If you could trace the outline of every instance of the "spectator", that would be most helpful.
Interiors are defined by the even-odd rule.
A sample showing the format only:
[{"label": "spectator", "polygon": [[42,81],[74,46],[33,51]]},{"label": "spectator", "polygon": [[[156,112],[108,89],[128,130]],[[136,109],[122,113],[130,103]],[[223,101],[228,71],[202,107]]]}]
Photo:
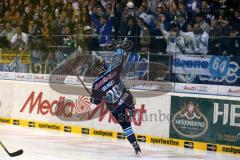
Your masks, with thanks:
[{"label": "spectator", "polygon": [[4,24],[0,19],[0,48],[9,48],[9,46],[10,48],[9,43],[6,36],[5,37],[3,30],[4,32]]},{"label": "spectator", "polygon": [[178,3],[178,7],[177,14],[180,15],[186,15],[184,16],[187,20],[188,18],[188,17],[185,5],[183,4],[185,3],[180,2]]},{"label": "spectator", "polygon": [[[32,5],[30,0],[25,0],[23,4],[25,7],[28,6]],[[20,0],[19,3],[21,2]]]},{"label": "spectator", "polygon": [[158,20],[164,24],[164,28],[168,31],[171,29],[171,25],[170,22],[171,22],[169,18],[168,20],[165,14],[159,14],[159,16]]},{"label": "spectator", "polygon": [[47,10],[49,7],[48,3],[47,2],[49,1],[45,0],[40,0],[39,4],[40,4],[41,11]]},{"label": "spectator", "polygon": [[[126,28],[127,24],[127,21],[129,17],[133,17],[132,16],[129,16],[127,11],[124,11],[121,16],[120,20],[120,24],[118,32],[121,34],[119,35],[122,35],[127,32],[127,26]],[[136,19],[135,18],[135,17],[132,18]]]},{"label": "spectator", "polygon": [[170,18],[175,20],[175,19],[177,12],[177,7],[174,0],[169,0],[167,4],[168,10],[170,17]]},{"label": "spectator", "polygon": [[85,7],[81,6],[80,8],[78,7],[75,8],[73,14],[72,19],[72,23],[74,24],[81,23],[81,26],[85,26],[90,25],[89,14],[88,16],[88,11],[87,7]]},{"label": "spectator", "polygon": [[156,10],[156,11],[154,15],[154,23],[156,27],[156,24],[160,16],[160,15],[164,15],[163,5],[162,7],[162,5],[159,5]]},{"label": "spectator", "polygon": [[50,41],[50,31],[48,21],[43,21],[43,27],[41,29],[42,37],[45,42],[48,41]]},{"label": "spectator", "polygon": [[133,47],[131,51],[139,51],[140,49],[140,39],[138,38],[140,34],[140,30],[138,26],[137,27],[136,19],[135,21],[134,17],[129,17],[127,20],[127,24],[126,31],[120,34],[122,35],[126,38],[125,39],[129,40],[133,42]]},{"label": "spectator", "polygon": [[71,20],[67,15],[67,14],[66,10],[63,10],[59,16],[57,30],[57,34],[61,34],[63,32],[63,28],[70,25]]},{"label": "spectator", "polygon": [[235,41],[236,41],[237,50],[239,50],[235,53],[239,55],[240,41],[240,9],[234,11],[234,16],[233,21],[236,22],[232,24],[232,25],[236,39]]},{"label": "spectator", "polygon": [[12,23],[13,21],[12,17],[9,10],[6,10],[4,16],[3,15],[2,19],[4,22],[8,22]]},{"label": "spectator", "polygon": [[221,36],[222,29],[218,22],[216,21],[215,20],[213,24],[212,22],[211,32],[210,30],[209,36],[212,38],[209,39],[209,43],[208,48],[209,46],[209,54],[217,55],[221,55],[222,53],[222,49],[221,51],[222,47],[221,40],[222,39]]},{"label": "spectator", "polygon": [[[208,37],[205,32],[209,33],[210,37],[208,46],[210,54],[222,54],[222,50],[227,54],[236,54],[240,41],[240,23],[239,2],[232,0],[228,0],[224,5],[218,1],[214,0],[123,0],[117,2],[110,0],[75,0],[40,0],[36,1],[28,0],[21,0],[17,1],[11,0],[0,0],[0,17],[6,26],[2,35],[7,33],[8,39],[12,40],[11,36],[14,32],[14,28],[19,25],[23,26],[22,31],[30,35],[34,35],[38,40],[43,41],[41,36],[36,36],[44,34],[46,39],[46,37],[51,38],[50,35],[64,35],[66,37],[65,33],[66,27],[71,31],[70,34],[76,34],[82,36],[74,36],[76,47],[81,46],[83,51],[89,48],[94,49],[84,42],[86,38],[81,35],[86,33],[90,34],[95,32],[99,34],[99,42],[101,46],[111,43],[112,34],[119,33],[124,36],[131,36],[126,38],[134,42],[134,51],[138,51],[142,50],[156,52],[163,51],[162,46],[153,44],[159,43],[163,44],[158,38],[162,33],[159,29],[159,23],[161,22],[165,30],[169,35],[163,35],[167,40],[167,53],[171,53],[169,51],[170,44],[178,48],[176,41],[179,43],[185,53],[191,53],[206,54],[206,47],[204,52],[199,50],[204,46],[200,46],[199,39],[205,37],[207,42]],[[144,32],[139,29],[140,27],[134,24],[140,15],[148,32]],[[170,24],[171,21],[177,21],[182,32],[176,30]],[[59,46],[63,44],[62,40],[59,36],[55,36],[54,42],[58,42]],[[154,36],[151,38],[143,37],[143,33],[149,35]],[[92,28],[84,31],[84,26],[89,26]],[[198,44],[196,51],[190,48]],[[194,34],[190,24],[194,24]],[[31,44],[32,36],[30,36],[28,44]],[[196,23],[200,25],[200,30],[197,29]],[[176,53],[182,53],[179,49]],[[2,38],[0,43],[5,42]],[[89,6],[92,9],[88,11]],[[193,38],[196,37],[195,43]],[[94,21],[92,17],[96,17]],[[136,35],[141,37],[133,37]],[[89,16],[91,14],[91,21]],[[171,36],[178,36],[174,38]]]},{"label": "spectator", "polygon": [[42,34],[41,32],[41,28],[38,26],[40,25],[38,25],[33,21],[29,21],[28,24],[28,28],[27,32],[29,35],[30,36],[38,36]]},{"label": "spectator", "polygon": [[3,36],[3,32],[5,28],[4,25],[4,24],[0,19],[0,35]]},{"label": "spectator", "polygon": [[23,17],[24,26],[24,30],[27,31],[28,29],[28,25],[30,21],[32,21],[34,13],[33,14],[33,10],[32,7],[28,6],[26,6],[24,10]]},{"label": "spectator", "polygon": [[[9,12],[10,10],[10,14],[12,18],[14,21],[18,19],[17,18],[16,16],[18,11],[18,13],[19,17],[20,15],[20,14],[18,10],[17,9],[16,5],[15,5],[13,1],[10,5]],[[10,0],[10,2],[11,2],[11,1]]]},{"label": "spectator", "polygon": [[28,24],[27,35],[28,33],[28,42],[29,40],[28,44],[30,45],[31,49],[38,50],[44,51],[43,50],[47,47],[43,47],[43,43],[42,36],[39,35],[42,35],[41,29],[34,21],[30,21]]},{"label": "spectator", "polygon": [[49,12],[46,10],[45,9],[42,13],[41,20],[44,21],[48,21],[46,22],[50,21],[50,19]]},{"label": "spectator", "polygon": [[224,8],[224,5],[226,9],[239,9],[240,8],[240,4],[239,1],[233,0],[226,0],[228,1],[223,2],[225,1],[222,1],[222,5],[221,8]]},{"label": "spectator", "polygon": [[145,26],[144,21],[142,18],[138,18],[137,20],[137,24],[140,29],[140,52],[145,53],[150,51],[149,49],[150,41],[151,43],[150,33],[149,29]]},{"label": "spectator", "polygon": [[57,29],[58,25],[58,21],[55,16],[56,15],[52,13],[49,18],[49,27],[52,35],[54,35],[58,33],[57,31],[59,31]]},{"label": "spectator", "polygon": [[66,26],[65,26],[63,30],[63,35],[64,35],[62,39],[63,53],[67,55],[68,55],[72,54],[75,50],[75,42],[73,36],[72,37],[70,27]]},{"label": "spectator", "polygon": [[102,7],[100,6],[95,7],[97,8],[93,8],[93,13],[96,13],[97,16],[100,16],[104,14],[104,11]]},{"label": "spectator", "polygon": [[105,15],[100,15],[100,19],[97,18],[95,14],[94,16],[92,9],[92,6],[89,6],[89,14],[91,18],[91,19],[95,26],[100,37],[99,36],[99,41],[100,47],[104,47],[111,42],[112,36],[111,38],[112,32],[113,22],[114,16],[115,0],[113,0],[112,3],[112,8],[110,17],[109,17],[104,14]]},{"label": "spectator", "polygon": [[180,30],[184,32],[187,32],[187,24],[186,17],[184,16],[187,16],[183,14],[179,14],[178,16],[177,14],[177,21],[180,27]]},{"label": "spectator", "polygon": [[34,7],[33,12],[33,20],[35,21],[40,20],[41,13],[41,9],[39,5],[37,3]]},{"label": "spectator", "polygon": [[78,23],[82,22],[81,17],[81,12],[79,8],[77,8],[76,10],[75,8],[72,18],[72,23]]},{"label": "spectator", "polygon": [[234,10],[234,14],[233,18],[230,23],[230,24],[233,28],[233,29],[239,36],[240,32],[240,9],[238,10]]},{"label": "spectator", "polygon": [[195,50],[196,50],[196,54],[208,54],[208,42],[209,36],[207,32],[202,30],[200,27],[200,24],[197,23],[195,24],[193,29],[196,41],[197,47]]},{"label": "spectator", "polygon": [[84,33],[86,36],[85,40],[87,48],[85,52],[82,53],[87,53],[87,51],[98,51],[99,49],[99,43],[97,37],[96,39],[96,35],[94,35],[93,31],[90,26],[85,26],[84,29]]},{"label": "spectator", "polygon": [[165,29],[163,21],[161,21],[161,28],[160,26],[161,31],[164,36],[164,37],[167,42],[167,47],[166,52],[169,54],[184,54],[185,52],[185,45],[183,37],[180,36],[180,28],[179,26],[176,22],[172,22],[171,24],[171,28],[169,32]]},{"label": "spectator", "polygon": [[161,31],[161,22],[158,22],[156,25],[156,30],[153,32],[152,33],[151,37],[152,37],[151,41],[151,45],[150,49],[151,47],[150,51],[153,53],[165,53],[167,46],[166,41],[164,39],[163,35]]},{"label": "spectator", "polygon": [[16,29],[12,27],[12,26],[8,21],[5,26],[5,28],[1,33],[1,35],[6,36],[7,40],[10,42],[11,39],[16,32]]},{"label": "spectator", "polygon": [[16,29],[16,34],[12,37],[11,42],[13,50],[14,49],[26,49],[27,47],[28,41],[28,37],[26,33],[22,32],[22,30],[21,26],[17,26]]},{"label": "spectator", "polygon": [[214,13],[213,9],[212,11],[211,8],[208,4],[207,0],[202,0],[201,4],[200,11],[204,16],[205,14],[205,18],[204,18],[207,23],[210,24],[211,24],[211,23],[214,19],[215,18]]},{"label": "spectator", "polygon": [[[56,2],[51,2],[51,0],[50,1],[50,5],[53,9],[54,7],[55,12],[57,9],[59,12],[63,9],[64,3],[64,1],[60,0],[54,0]],[[52,0],[52,1],[53,1],[53,0]]]},{"label": "spectator", "polygon": [[76,48],[77,49],[79,53],[84,53],[88,52],[86,50],[87,48],[85,38],[86,38],[84,34],[84,26],[83,28],[82,24],[78,23],[74,26],[74,33],[76,33],[76,35],[74,35],[75,44]]},{"label": "spectator", "polygon": [[200,2],[200,0],[187,0],[185,1],[186,3],[186,7],[189,17],[191,18],[196,14],[199,12]]},{"label": "spectator", "polygon": [[138,8],[136,8],[133,2],[130,1],[126,4],[127,8],[126,6],[125,11],[128,15],[128,16],[135,17],[139,15],[139,13]]},{"label": "spectator", "polygon": [[24,26],[24,22],[23,17],[20,13],[21,12],[16,12],[15,17],[16,15],[15,20],[13,19],[14,22],[12,22],[13,26],[18,26],[16,25]]},{"label": "spectator", "polygon": [[239,55],[240,46],[239,37],[237,37],[237,33],[234,31],[233,27],[229,26],[226,26],[224,29],[224,31],[226,35],[227,36],[223,38],[223,42],[222,45],[224,52],[223,50],[223,54],[228,55],[234,56]]},{"label": "spectator", "polygon": [[209,24],[205,22],[204,17],[203,19],[203,15],[204,14],[200,13],[196,15],[195,18],[195,23],[196,23],[200,24],[200,28],[204,31],[206,31],[208,34],[210,32],[210,28],[211,29]]},{"label": "spectator", "polygon": [[[139,8],[142,2],[142,0],[131,0],[134,4],[137,8]],[[130,1],[130,0],[129,0],[129,1]]]},{"label": "spectator", "polygon": [[139,9],[135,6],[135,2],[131,1],[125,2],[127,1],[121,1],[122,9],[120,12],[121,13],[120,18],[119,18],[121,22],[120,21],[120,25],[119,32],[122,33],[126,32],[127,20],[127,19],[131,17],[135,18],[139,16],[140,12],[139,14]]},{"label": "spectator", "polygon": [[139,10],[139,14],[140,12],[139,17],[141,17],[142,18],[145,23],[146,23],[148,28],[152,29],[154,26],[154,17],[152,15],[148,14],[147,9],[147,5],[143,3],[140,7]]},{"label": "spectator", "polygon": [[109,4],[111,4],[111,0],[99,0],[102,7],[106,9]]},{"label": "spectator", "polygon": [[180,31],[180,35],[183,37],[184,41],[184,45],[181,46],[185,47],[183,49],[185,54],[195,54],[197,47],[196,39],[193,31],[192,25],[193,24],[189,23],[187,25],[187,32]]},{"label": "spectator", "polygon": [[0,17],[3,17],[4,16],[5,8],[5,3],[2,1],[0,1]]},{"label": "spectator", "polygon": [[148,4],[148,12],[151,14],[155,14],[157,9],[158,0],[147,0]]},{"label": "spectator", "polygon": [[188,23],[187,26],[187,32],[193,32],[193,27],[191,23]]},{"label": "spectator", "polygon": [[83,7],[82,10],[82,24],[85,26],[90,25],[90,20],[91,22],[88,12],[89,12],[87,7]]},{"label": "spectator", "polygon": [[74,12],[73,6],[71,2],[68,2],[64,7],[65,11],[66,9],[67,15],[68,17],[72,17]]}]

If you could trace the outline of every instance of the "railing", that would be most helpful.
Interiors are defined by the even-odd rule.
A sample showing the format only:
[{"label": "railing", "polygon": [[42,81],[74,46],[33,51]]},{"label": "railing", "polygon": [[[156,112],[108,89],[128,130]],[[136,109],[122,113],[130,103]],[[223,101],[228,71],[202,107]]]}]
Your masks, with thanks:
[{"label": "railing", "polygon": [[[206,94],[240,96],[240,56],[229,56],[218,53],[214,55],[177,54],[165,54],[161,52],[155,53],[127,50],[127,58],[123,66],[122,77],[127,84],[129,88],[146,89],[167,91],[184,92]],[[95,75],[92,70],[92,65],[95,54],[102,56],[109,65],[113,65],[116,61],[113,51],[104,51],[102,47],[97,51],[90,50],[87,46],[81,46],[81,48],[77,45],[75,43],[70,45],[58,45],[51,41],[45,41],[41,38],[30,41],[28,44],[16,44],[9,47],[2,47],[0,50],[0,79],[11,79],[20,80],[49,82],[79,84],[74,75],[79,74],[89,86]],[[51,75],[59,75],[64,77],[64,79],[57,78],[56,80],[50,79]],[[54,38],[59,38],[59,36]]]}]

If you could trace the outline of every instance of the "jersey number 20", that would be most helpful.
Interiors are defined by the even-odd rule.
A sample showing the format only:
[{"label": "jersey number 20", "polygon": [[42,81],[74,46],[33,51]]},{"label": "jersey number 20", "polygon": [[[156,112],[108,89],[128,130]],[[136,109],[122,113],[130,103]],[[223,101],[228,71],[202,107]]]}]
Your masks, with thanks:
[{"label": "jersey number 20", "polygon": [[105,97],[107,101],[107,102],[112,103],[114,103],[118,101],[122,93],[120,90],[118,85],[114,85],[116,86],[112,87],[112,89],[107,92]]}]

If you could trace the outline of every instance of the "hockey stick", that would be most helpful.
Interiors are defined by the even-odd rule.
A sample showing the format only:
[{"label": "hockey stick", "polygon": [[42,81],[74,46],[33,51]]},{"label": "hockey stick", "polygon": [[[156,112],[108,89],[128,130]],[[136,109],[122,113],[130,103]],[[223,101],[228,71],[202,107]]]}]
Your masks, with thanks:
[{"label": "hockey stick", "polygon": [[[91,93],[84,83],[78,74],[75,72],[76,73],[75,76],[77,76],[78,79],[84,87],[87,92],[88,92],[91,97],[93,95]],[[73,66],[69,63],[68,62],[68,61],[64,54],[58,49],[58,50],[63,57],[66,62],[71,68],[73,71],[75,70]]]},{"label": "hockey stick", "polygon": [[10,153],[2,143],[0,140],[0,144],[11,158],[12,157],[18,156],[22,154],[23,154],[23,150],[21,149],[15,152],[11,153]]}]

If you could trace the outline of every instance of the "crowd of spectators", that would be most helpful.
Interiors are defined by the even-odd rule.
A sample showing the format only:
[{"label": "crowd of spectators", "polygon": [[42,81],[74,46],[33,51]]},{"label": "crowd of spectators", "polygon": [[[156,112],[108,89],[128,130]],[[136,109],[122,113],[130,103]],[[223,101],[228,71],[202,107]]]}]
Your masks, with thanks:
[{"label": "crowd of spectators", "polygon": [[70,54],[75,51],[86,53],[93,50],[102,50],[115,38],[127,39],[132,41],[134,45],[132,51],[144,53],[167,53],[198,54],[239,55],[240,51],[240,2],[237,0],[138,0],[0,0],[0,48],[7,47],[13,49],[25,48],[29,47],[36,50],[46,50],[50,46],[68,46],[64,50],[65,54]]}]

